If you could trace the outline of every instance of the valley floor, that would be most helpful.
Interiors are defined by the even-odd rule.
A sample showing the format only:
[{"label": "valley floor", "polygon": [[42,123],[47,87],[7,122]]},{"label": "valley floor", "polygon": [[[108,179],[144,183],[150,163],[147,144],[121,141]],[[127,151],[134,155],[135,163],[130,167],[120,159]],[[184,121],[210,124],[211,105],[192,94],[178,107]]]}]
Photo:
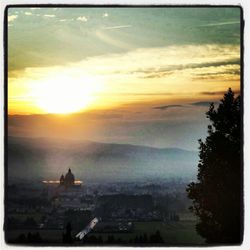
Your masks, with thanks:
[{"label": "valley floor", "polygon": [[[162,222],[157,221],[147,222],[135,222],[134,225],[133,231],[128,233],[101,233],[93,232],[88,234],[88,237],[94,236],[97,238],[102,238],[103,243],[99,244],[93,243],[84,243],[86,245],[103,245],[107,244],[118,245],[148,245],[143,243],[133,243],[130,241],[145,234],[148,236],[154,234],[158,230],[164,242],[160,245],[169,246],[194,246],[205,245],[204,239],[200,237],[197,233],[195,229],[196,219],[190,214],[184,214],[180,216],[180,221]],[[62,245],[62,238],[63,230],[10,230],[6,232],[6,237],[9,243],[14,243],[15,239],[17,239],[20,234],[37,233],[38,231],[43,241],[42,245]],[[115,243],[107,243],[108,239],[111,235]],[[71,244],[76,245],[82,245],[83,243],[78,241],[75,241]],[[72,236],[76,234],[77,232],[72,231]]]}]

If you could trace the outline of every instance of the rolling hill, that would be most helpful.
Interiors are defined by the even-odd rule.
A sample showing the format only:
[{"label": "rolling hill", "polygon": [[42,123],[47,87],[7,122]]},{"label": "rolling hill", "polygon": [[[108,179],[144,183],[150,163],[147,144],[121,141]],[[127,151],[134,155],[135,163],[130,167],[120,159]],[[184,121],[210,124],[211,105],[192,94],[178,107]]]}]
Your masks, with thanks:
[{"label": "rolling hill", "polygon": [[173,178],[177,177],[186,178],[192,178],[197,174],[198,152],[185,150],[177,148],[158,148],[125,144],[110,144],[87,141],[75,141],[60,139],[8,137],[7,154],[8,152],[8,177],[11,179],[15,178],[26,179],[56,179],[70,167],[78,179],[93,181],[127,181],[151,179],[164,178]]}]

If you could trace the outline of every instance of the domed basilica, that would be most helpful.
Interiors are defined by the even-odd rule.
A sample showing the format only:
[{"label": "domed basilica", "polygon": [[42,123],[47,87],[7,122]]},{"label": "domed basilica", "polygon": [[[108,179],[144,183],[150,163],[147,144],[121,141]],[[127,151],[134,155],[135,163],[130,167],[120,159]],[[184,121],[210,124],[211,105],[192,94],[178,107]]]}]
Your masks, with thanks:
[{"label": "domed basilica", "polygon": [[60,185],[67,187],[69,187],[74,186],[75,178],[72,172],[71,171],[70,167],[68,171],[68,172],[65,176],[65,178],[63,174],[62,173],[60,180]]}]

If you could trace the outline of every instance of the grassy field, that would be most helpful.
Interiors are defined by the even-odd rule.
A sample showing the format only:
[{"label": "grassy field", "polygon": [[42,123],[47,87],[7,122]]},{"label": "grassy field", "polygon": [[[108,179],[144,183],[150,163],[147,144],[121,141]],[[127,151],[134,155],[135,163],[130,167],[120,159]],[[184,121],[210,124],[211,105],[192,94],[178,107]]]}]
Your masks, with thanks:
[{"label": "grassy field", "polygon": [[[180,217],[180,221],[176,222],[135,222],[133,232],[129,233],[112,233],[112,234],[115,239],[121,238],[120,239],[127,242],[131,239],[133,239],[137,236],[143,235],[145,233],[149,236],[159,230],[162,237],[165,243],[164,245],[171,246],[179,246],[186,245],[184,246],[193,245],[201,245],[205,244],[204,239],[197,234],[195,230],[195,226],[196,222],[195,217],[190,216],[190,214],[181,214]],[[61,243],[63,230],[35,230],[32,232],[39,232],[42,238],[47,240],[48,242]],[[9,239],[14,239],[18,237],[22,233],[27,234],[30,230],[10,230],[8,234]],[[93,232],[88,235],[93,235],[97,237],[101,235],[103,240],[106,241],[108,237],[111,233],[101,233],[103,234]],[[71,236],[76,235],[77,232],[73,231]]]},{"label": "grassy field", "polygon": [[[126,241],[140,235],[146,233],[148,236],[155,233],[158,229],[166,245],[174,245],[178,246],[183,245],[201,245],[205,244],[203,239],[196,233],[195,228],[195,221],[191,220],[184,220],[186,221],[172,222],[167,223],[161,222],[135,222],[134,229],[132,233],[114,233],[113,236],[117,239],[119,238]],[[93,233],[91,234],[98,237],[100,234],[105,241],[110,234],[103,234]]]},{"label": "grassy field", "polygon": [[181,221],[177,222],[171,222],[167,223],[159,222],[150,222],[150,224],[142,222],[138,222],[135,226],[135,235],[136,233],[147,232],[148,234],[152,234],[157,230],[159,230],[164,241],[167,245],[183,245],[204,244],[204,240],[196,233],[195,228],[195,221]]}]

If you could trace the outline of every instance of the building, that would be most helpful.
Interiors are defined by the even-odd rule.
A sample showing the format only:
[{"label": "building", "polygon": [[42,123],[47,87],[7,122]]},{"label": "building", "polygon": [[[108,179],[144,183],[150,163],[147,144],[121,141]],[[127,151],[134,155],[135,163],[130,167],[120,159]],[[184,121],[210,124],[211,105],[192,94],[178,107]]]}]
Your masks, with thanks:
[{"label": "building", "polygon": [[75,178],[72,172],[71,171],[70,167],[68,171],[68,172],[65,176],[65,178],[63,174],[62,173],[60,180],[60,185],[67,187],[65,188],[71,187],[75,185]]},{"label": "building", "polygon": [[83,181],[77,180],[76,181],[73,172],[72,174],[70,167],[66,175],[65,174],[65,178],[63,174],[62,174],[59,180],[43,180],[42,183],[49,185],[55,186],[53,185],[59,184],[59,186],[71,187],[74,186],[81,186],[82,182]]}]

